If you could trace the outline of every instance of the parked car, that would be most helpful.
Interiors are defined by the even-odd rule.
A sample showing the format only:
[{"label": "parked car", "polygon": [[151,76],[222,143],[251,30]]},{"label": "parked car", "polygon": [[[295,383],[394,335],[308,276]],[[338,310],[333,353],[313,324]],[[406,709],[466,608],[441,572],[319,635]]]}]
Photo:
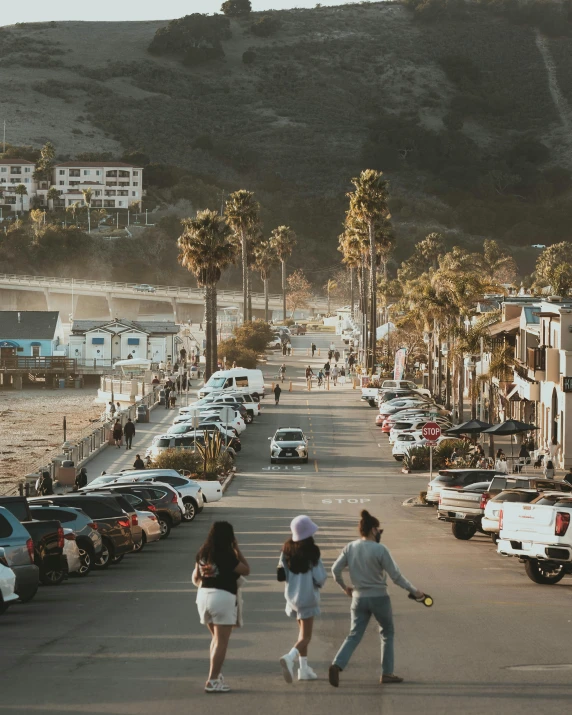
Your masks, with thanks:
[{"label": "parked car", "polygon": [[428,484],[426,499],[427,502],[434,504],[438,503],[442,489],[447,488],[461,489],[472,484],[486,481],[490,482],[497,473],[493,470],[467,468],[457,469],[443,469],[439,471],[437,476]]},{"label": "parked car", "polygon": [[35,562],[35,555],[34,542],[27,530],[9,510],[0,505],[0,547],[3,551],[4,564],[11,568],[16,577],[15,590],[21,602],[25,603],[33,599],[38,589],[39,583],[39,569]]},{"label": "parked car", "polygon": [[44,505],[31,502],[30,509],[33,519],[41,521],[54,519],[59,521],[63,527],[72,529],[75,535],[80,557],[81,564],[78,575],[85,576],[90,572],[94,564],[101,556],[103,546],[102,537],[95,522],[85,513],[81,509],[59,505]]},{"label": "parked car", "polygon": [[[152,481],[158,484],[165,484],[176,490],[181,494],[185,506],[190,501],[195,505],[196,513],[200,513],[203,509],[204,503],[219,501],[222,497],[222,489],[220,485],[217,481],[198,481],[180,474],[175,469],[152,469],[128,473],[121,476],[130,476],[135,478],[139,481]],[[185,519],[188,521],[193,519]]]},{"label": "parked car", "polygon": [[40,571],[40,581],[45,585],[58,585],[67,577],[68,573],[67,561],[64,555],[64,533],[60,522],[56,520],[46,521],[34,521],[27,499],[19,496],[0,496],[0,504],[12,513],[26,529],[32,538],[34,545],[34,560]]},{"label": "parked car", "polygon": [[0,547],[0,615],[4,613],[10,605],[18,600],[18,596],[15,590],[16,588],[16,576],[13,570],[8,565],[5,557],[4,550]]},{"label": "parked car", "polygon": [[[424,425],[429,421],[429,417],[414,417],[416,418],[404,419],[397,419],[391,428],[389,434],[389,444],[394,444],[399,434],[411,432],[421,431]],[[436,418],[436,422],[440,425],[443,432],[451,426],[451,421],[441,418]]]},{"label": "parked car", "polygon": [[572,497],[571,493],[550,492],[543,494],[530,504],[516,503],[505,503],[499,516],[500,524],[500,537],[497,548],[499,554],[507,556],[516,556],[524,562],[526,575],[537,584],[556,584],[566,575],[572,574],[572,529],[570,525],[572,518]]},{"label": "parked car", "polygon": [[83,511],[97,527],[102,539],[102,549],[100,557],[94,562],[94,569],[106,569],[118,557],[133,551],[134,545],[129,517],[120,507],[116,499],[107,495],[98,495],[79,492],[62,495],[51,495],[47,497],[35,497],[30,499],[30,504],[52,505],[74,507]]},{"label": "parked car", "polygon": [[290,327],[290,334],[298,336],[302,335],[306,335],[307,329],[305,325],[297,324],[297,323],[291,326]]},{"label": "parked car", "polygon": [[487,502],[482,519],[481,524],[483,532],[489,534],[494,542],[498,542],[498,535],[500,530],[499,521],[500,514],[504,503],[529,503],[538,497],[540,492],[535,489],[507,489],[494,496]]},{"label": "parked car", "polygon": [[[141,526],[139,524],[137,514],[135,509],[130,502],[123,497],[123,495],[113,492],[106,487],[95,491],[91,491],[85,492],[91,495],[111,496],[115,499],[120,509],[127,515],[131,532],[134,552],[140,551],[142,547],[143,533]],[[125,554],[119,554],[112,557],[112,563],[118,563],[123,559]]]},{"label": "parked car", "polygon": [[[137,514],[144,533],[143,545],[149,544],[160,540],[162,535],[161,528],[157,517],[152,511],[139,511],[138,509]],[[130,500],[136,499],[135,495],[129,495]]]},{"label": "parked car", "polygon": [[384,380],[381,386],[381,390],[394,389],[400,389],[411,390],[419,394],[424,395],[429,398],[431,398],[431,391],[418,385],[415,382],[406,380],[389,380]]},{"label": "parked car", "polygon": [[425,441],[421,432],[422,431],[408,431],[399,434],[396,439],[393,445],[392,452],[393,457],[398,461],[402,461],[408,450],[413,446],[421,446]]},{"label": "parked car", "polygon": [[270,442],[270,460],[273,465],[278,461],[287,461],[300,460],[304,463],[308,463],[308,456],[309,452],[308,445],[308,440],[301,429],[296,427],[281,427],[276,432],[273,437],[269,438]]},{"label": "parked car", "polygon": [[240,412],[247,424],[251,423],[254,418],[260,414],[260,402],[255,400],[249,395],[233,394],[227,395],[222,395],[215,397],[213,404],[215,405],[221,403],[231,405],[242,405],[246,414]]}]

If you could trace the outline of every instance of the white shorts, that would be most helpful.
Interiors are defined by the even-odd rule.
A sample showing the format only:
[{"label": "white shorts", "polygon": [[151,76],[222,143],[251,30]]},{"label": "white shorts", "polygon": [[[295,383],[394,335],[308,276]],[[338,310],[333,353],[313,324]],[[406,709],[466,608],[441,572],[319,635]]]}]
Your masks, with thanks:
[{"label": "white shorts", "polygon": [[207,624],[236,626],[237,622],[237,596],[227,591],[218,589],[206,588],[199,588],[196,601],[201,624],[205,625]]}]

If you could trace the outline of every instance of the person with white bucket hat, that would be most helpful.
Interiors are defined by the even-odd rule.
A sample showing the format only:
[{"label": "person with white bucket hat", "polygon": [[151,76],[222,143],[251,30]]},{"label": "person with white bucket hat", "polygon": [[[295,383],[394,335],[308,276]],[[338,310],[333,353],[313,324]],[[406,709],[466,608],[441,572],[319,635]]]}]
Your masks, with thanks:
[{"label": "person with white bucket hat", "polygon": [[314,617],[320,614],[320,590],[328,577],[321,559],[320,550],[312,538],[319,528],[307,515],[300,515],[293,519],[290,525],[292,536],[285,543],[279,560],[277,576],[278,580],[285,583],[286,615],[297,619],[299,626],[299,637],[293,648],[279,659],[285,681],[292,684],[295,663],[299,663],[298,680],[315,680],[318,676],[308,664],[308,649],[312,636]]}]

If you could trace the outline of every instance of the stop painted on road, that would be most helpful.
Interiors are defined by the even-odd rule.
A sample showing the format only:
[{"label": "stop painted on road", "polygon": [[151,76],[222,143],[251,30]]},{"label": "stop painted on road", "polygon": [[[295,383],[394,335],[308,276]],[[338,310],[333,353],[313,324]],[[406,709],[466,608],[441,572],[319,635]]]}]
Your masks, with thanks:
[{"label": "stop painted on road", "polygon": [[323,504],[343,503],[358,504],[358,503],[362,504],[372,501],[368,498],[365,498],[342,498],[322,499]]}]

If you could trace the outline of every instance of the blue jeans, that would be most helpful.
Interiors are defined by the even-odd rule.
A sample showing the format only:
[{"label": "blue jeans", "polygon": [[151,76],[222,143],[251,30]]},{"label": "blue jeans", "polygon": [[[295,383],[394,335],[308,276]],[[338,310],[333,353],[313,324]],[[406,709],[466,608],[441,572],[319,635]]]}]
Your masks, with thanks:
[{"label": "blue jeans", "polygon": [[342,670],[346,668],[353,653],[361,641],[371,618],[372,614],[380,626],[382,674],[392,674],[394,669],[394,628],[390,596],[378,596],[374,597],[360,596],[353,596],[351,607],[351,625],[350,632],[337,654],[333,662]]}]

